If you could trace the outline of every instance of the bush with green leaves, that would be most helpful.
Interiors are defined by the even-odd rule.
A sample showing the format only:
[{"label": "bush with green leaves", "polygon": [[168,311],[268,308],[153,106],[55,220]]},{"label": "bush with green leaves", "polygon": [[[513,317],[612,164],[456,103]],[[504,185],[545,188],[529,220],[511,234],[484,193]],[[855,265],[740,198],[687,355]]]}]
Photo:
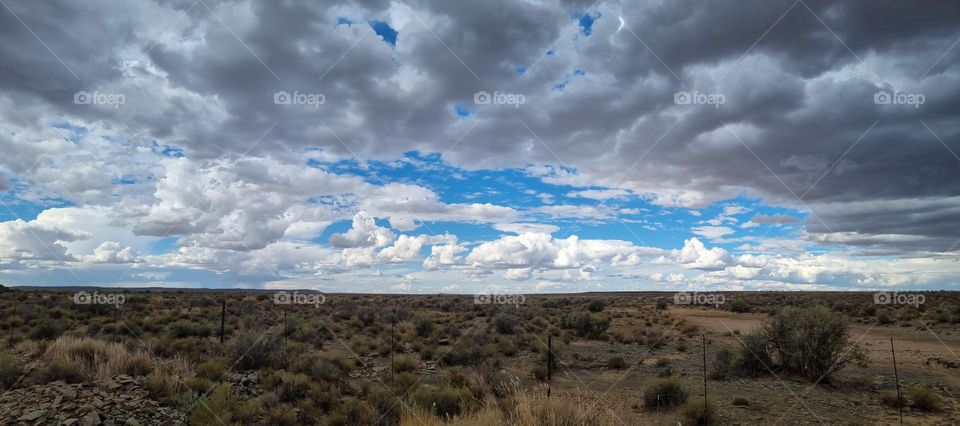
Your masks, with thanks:
[{"label": "bush with green leaves", "polygon": [[0,388],[8,389],[16,384],[23,374],[24,366],[22,362],[14,356],[5,354],[0,354]]},{"label": "bush with green leaves", "polygon": [[862,363],[866,357],[864,349],[850,339],[847,322],[845,318],[823,306],[808,308],[787,308],[767,320],[759,332],[766,341],[766,345],[769,355],[778,367],[815,381],[828,380],[833,373],[851,363]]},{"label": "bush with green leaves", "polygon": [[606,308],[607,304],[606,300],[598,299],[594,299],[588,303],[587,307],[590,312],[597,313],[602,312]]},{"label": "bush with green leaves", "polygon": [[907,393],[910,404],[911,407],[918,410],[930,412],[939,411],[942,409],[942,405],[938,396],[932,388],[928,386],[916,386],[908,389]]},{"label": "bush with green leaves", "polygon": [[684,403],[688,399],[688,394],[679,381],[675,379],[656,379],[645,391],[643,396],[644,400],[644,406],[649,409],[663,408],[668,409],[676,407]]},{"label": "bush with green leaves", "polygon": [[40,372],[40,382],[45,383],[61,380],[67,383],[80,383],[85,381],[86,377],[83,372],[84,370],[82,365],[76,362],[67,360],[53,360]]},{"label": "bush with green leaves", "polygon": [[431,387],[423,387],[414,392],[413,396],[413,400],[417,406],[427,410],[432,410],[434,414],[443,417],[453,417],[469,411],[478,404],[469,388],[463,387],[455,387],[449,384],[439,388]]},{"label": "bush with green leaves", "polygon": [[730,305],[730,311],[737,313],[748,313],[752,311],[752,307],[746,300],[741,297],[737,297]]},{"label": "bush with green leaves", "polygon": [[280,336],[272,332],[259,333],[252,331],[243,331],[236,334],[230,341],[228,347],[230,358],[235,360],[235,368],[241,371],[259,369],[266,367],[273,368],[282,368],[286,366],[282,350],[278,350],[282,344]]},{"label": "bush with green leaves", "polygon": [[611,320],[607,316],[599,314],[591,314],[587,312],[582,312],[561,316],[560,327],[564,329],[572,329],[578,337],[582,337],[590,339],[596,339],[602,336],[609,326]]},{"label": "bush with green leaves", "polygon": [[501,334],[513,334],[516,326],[517,326],[518,320],[512,316],[502,313],[497,315],[493,319],[493,324],[497,332]]},{"label": "bush with green leaves", "polygon": [[61,323],[51,318],[43,318],[36,323],[31,329],[28,335],[29,338],[33,340],[49,340],[54,339],[59,336],[65,331]]},{"label": "bush with green leaves", "polygon": [[623,358],[618,356],[619,357],[613,357],[607,360],[607,368],[612,369],[616,369],[618,370],[626,368],[626,363]]},{"label": "bush with green leaves", "polygon": [[710,377],[716,380],[720,380],[726,378],[728,374],[730,374],[733,368],[735,359],[735,355],[734,351],[728,348],[721,348],[714,354],[711,367]]},{"label": "bush with green leaves", "polygon": [[697,398],[689,401],[680,409],[681,416],[687,421],[683,424],[696,425],[720,424],[717,420],[717,408],[715,402],[709,399],[705,400],[701,398]]}]

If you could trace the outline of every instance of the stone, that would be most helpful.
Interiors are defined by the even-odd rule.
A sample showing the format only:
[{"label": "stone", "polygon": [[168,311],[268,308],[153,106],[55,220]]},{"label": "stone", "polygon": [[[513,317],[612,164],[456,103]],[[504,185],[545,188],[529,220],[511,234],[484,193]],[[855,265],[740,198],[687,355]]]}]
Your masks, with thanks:
[{"label": "stone", "polygon": [[102,422],[99,413],[95,410],[90,412],[85,416],[83,417],[82,422],[83,426],[99,426]]},{"label": "stone", "polygon": [[31,422],[41,418],[42,417],[46,417],[47,413],[47,410],[35,410],[19,418],[18,421]]},{"label": "stone", "polygon": [[77,391],[69,387],[59,389],[61,394],[65,400],[70,401],[76,399],[77,395]]}]

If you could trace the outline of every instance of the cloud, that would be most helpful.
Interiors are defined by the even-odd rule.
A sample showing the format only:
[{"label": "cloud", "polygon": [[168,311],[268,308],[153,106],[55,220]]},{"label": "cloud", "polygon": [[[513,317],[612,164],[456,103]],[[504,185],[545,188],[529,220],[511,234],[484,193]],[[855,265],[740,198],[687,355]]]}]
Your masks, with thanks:
[{"label": "cloud", "polygon": [[622,200],[630,197],[631,193],[625,190],[612,189],[600,190],[593,189],[591,190],[586,190],[570,192],[565,196],[573,198],[584,198],[604,201],[613,199],[618,200]]},{"label": "cloud", "polygon": [[335,247],[344,248],[378,248],[386,246],[396,239],[396,235],[388,229],[376,225],[374,218],[369,216],[366,212],[360,211],[353,218],[351,227],[347,232],[334,234],[330,238],[330,244]]},{"label": "cloud", "polygon": [[712,240],[721,238],[727,235],[733,234],[735,231],[729,227],[719,226],[702,226],[693,228],[692,231],[694,234],[699,235]]},{"label": "cloud", "polygon": [[686,268],[705,270],[715,270],[722,269],[731,262],[731,258],[727,251],[719,247],[715,247],[711,249],[707,249],[702,242],[695,238],[691,238],[684,241],[684,247],[678,251],[675,251],[674,256],[675,261]]},{"label": "cloud", "polygon": [[555,270],[588,268],[582,276],[589,277],[589,271],[595,268],[594,263],[599,261],[623,264],[629,263],[626,259],[634,259],[640,256],[651,256],[662,253],[662,250],[636,246],[630,242],[618,240],[592,240],[571,236],[565,239],[555,239],[548,234],[538,233],[525,233],[515,236],[505,236],[495,241],[483,243],[472,249],[465,259],[464,264],[470,268],[483,270],[496,269],[512,270],[504,274],[511,279],[527,279],[533,277],[532,272],[538,270]]},{"label": "cloud", "polygon": [[500,231],[514,233],[514,234],[533,233],[538,233],[551,234],[558,231],[560,228],[554,225],[549,224],[527,223],[506,223],[502,224],[495,224],[494,228]]},{"label": "cloud", "polygon": [[28,222],[19,219],[0,223],[0,261],[28,264],[38,261],[48,261],[65,262],[78,260],[68,252],[64,243],[89,238],[89,234],[66,230],[56,226],[47,224],[37,220]]},{"label": "cloud", "polygon": [[130,263],[143,262],[139,255],[132,247],[123,247],[120,243],[113,241],[106,241],[96,248],[93,253],[85,258],[86,261],[94,263]]}]

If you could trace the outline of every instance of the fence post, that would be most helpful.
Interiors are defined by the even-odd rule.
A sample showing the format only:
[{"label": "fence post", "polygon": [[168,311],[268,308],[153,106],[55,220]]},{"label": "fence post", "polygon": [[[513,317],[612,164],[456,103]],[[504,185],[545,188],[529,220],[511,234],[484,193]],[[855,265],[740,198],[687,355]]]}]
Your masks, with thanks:
[{"label": "fence post", "polygon": [[391,328],[390,351],[391,379],[392,384],[395,380],[395,365],[394,361],[395,347],[395,327],[397,319],[397,304],[396,300],[394,304],[393,314],[391,320]]},{"label": "fence post", "polygon": [[902,410],[903,400],[901,394],[899,383],[898,372],[896,361],[894,345],[892,336],[890,339],[892,356],[893,356],[893,361],[895,376],[895,380],[898,398],[897,402],[900,424],[903,424]]},{"label": "fence post", "polygon": [[553,363],[552,340],[552,335],[548,335],[547,369],[548,381],[548,389],[547,393],[548,399],[551,395],[552,387],[552,371]]},{"label": "fence post", "polygon": [[709,424],[709,413],[707,397],[707,371],[706,354],[705,337],[705,333],[702,333],[702,339],[703,361],[703,383],[704,405],[705,420],[705,424]]},{"label": "fence post", "polygon": [[221,318],[219,339],[221,347],[224,343],[225,327],[225,317],[226,301],[225,297],[222,301]]}]

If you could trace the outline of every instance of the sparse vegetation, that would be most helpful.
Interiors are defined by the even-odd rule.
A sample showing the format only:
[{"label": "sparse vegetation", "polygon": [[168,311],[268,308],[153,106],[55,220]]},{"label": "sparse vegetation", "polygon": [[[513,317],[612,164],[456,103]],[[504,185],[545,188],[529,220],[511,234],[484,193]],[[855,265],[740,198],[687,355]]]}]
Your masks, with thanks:
[{"label": "sparse vegetation", "polygon": [[908,389],[907,396],[911,407],[923,411],[930,412],[939,411],[943,408],[939,397],[933,389],[927,386],[916,386]]},{"label": "sparse vegetation", "polygon": [[681,408],[681,415],[686,420],[685,424],[696,425],[706,425],[712,423],[719,423],[717,416],[717,407],[713,400],[698,398],[686,402]]},{"label": "sparse vegetation", "polygon": [[678,406],[686,402],[688,395],[678,380],[674,379],[658,379],[651,384],[645,391],[643,396],[644,400],[644,406],[649,409],[670,409]]},{"label": "sparse vegetation", "polygon": [[[615,375],[629,368],[636,369],[641,395],[617,385],[603,401],[618,399],[636,406],[628,412],[615,412],[627,425],[652,423],[658,415],[665,424],[720,424],[731,414],[759,401],[770,405],[770,393],[751,393],[706,403],[697,395],[701,382],[700,333],[706,334],[709,379],[735,382],[709,384],[710,388],[735,385],[755,391],[754,377],[774,373],[786,381],[827,379],[858,360],[862,349],[851,344],[847,314],[862,327],[886,312],[898,326],[904,306],[880,306],[867,310],[850,301],[795,294],[775,294],[766,299],[736,294],[733,304],[743,298],[751,313],[729,306],[656,310],[660,295],[620,300],[609,296],[530,296],[522,309],[474,304],[471,298],[452,296],[389,296],[406,298],[395,312],[374,307],[394,305],[379,295],[330,297],[327,305],[300,311],[287,305],[280,309],[265,295],[228,296],[224,346],[218,340],[220,296],[163,293],[129,296],[143,308],[125,310],[125,324],[114,327],[114,309],[51,302],[46,293],[14,293],[25,297],[20,306],[44,306],[43,315],[32,316],[26,308],[13,313],[0,302],[0,329],[12,335],[0,357],[0,383],[24,391],[29,385],[64,386],[61,382],[89,384],[105,390],[120,380],[144,388],[146,397],[196,422],[218,422],[213,415],[230,424],[453,424],[568,425],[621,424],[589,391],[591,374]],[[948,393],[939,394],[938,387],[904,387],[904,407],[938,420],[949,416]],[[887,382],[884,363],[869,370],[836,375],[831,392],[863,391],[874,384]],[[919,318],[952,345],[954,303],[924,309]],[[920,369],[909,351],[903,358],[924,374],[952,371],[949,357],[926,357]],[[546,336],[552,336],[554,350],[552,396],[545,398],[546,355]],[[896,398],[885,391],[872,400],[875,407],[897,408]],[[806,392],[811,398],[826,398],[819,385]],[[731,322],[717,327],[715,315]],[[829,302],[830,309],[819,307],[817,302]]]}]

